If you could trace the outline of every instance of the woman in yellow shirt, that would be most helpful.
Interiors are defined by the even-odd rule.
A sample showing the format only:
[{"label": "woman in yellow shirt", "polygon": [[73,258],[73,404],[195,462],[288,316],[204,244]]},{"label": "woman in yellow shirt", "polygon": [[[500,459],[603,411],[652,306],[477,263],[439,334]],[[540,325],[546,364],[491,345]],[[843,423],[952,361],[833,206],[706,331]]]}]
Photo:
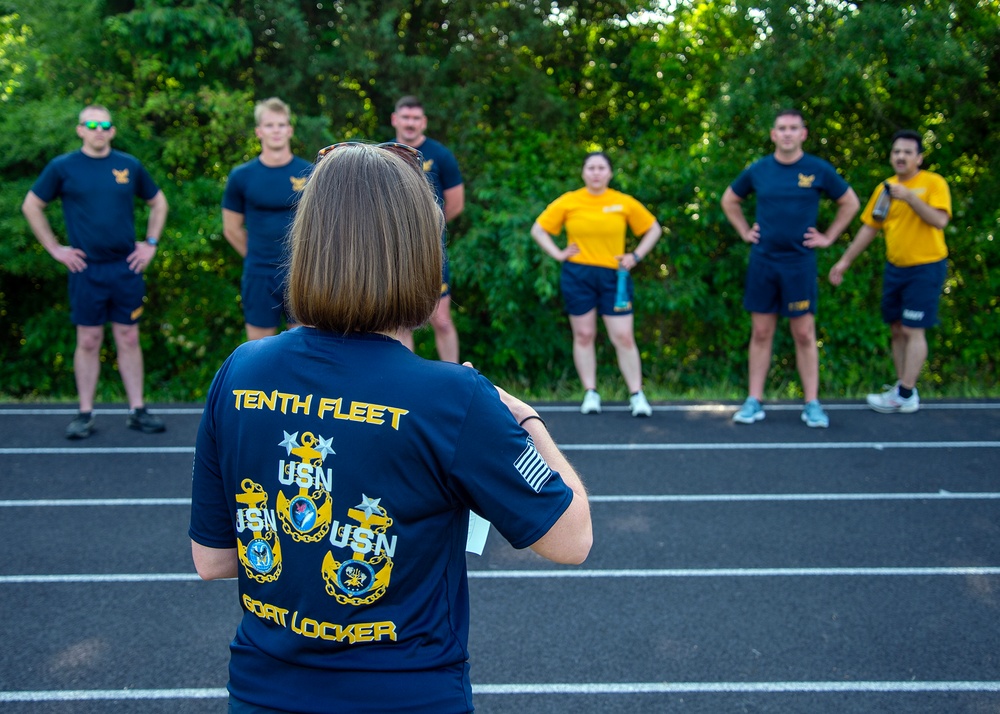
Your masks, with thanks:
[{"label": "woman in yellow shirt", "polygon": [[[653,214],[634,198],[608,187],[614,172],[609,158],[604,152],[590,152],[584,159],[582,174],[584,188],[565,193],[547,207],[532,226],[531,235],[545,253],[562,263],[560,284],[572,331],[574,364],[585,391],[581,413],[601,413],[601,402],[596,383],[596,353],[597,315],[600,314],[616,352],[618,364],[630,394],[630,408],[633,416],[651,416],[652,410],[642,390],[641,358],[635,341],[632,305],[633,287],[631,276],[627,277],[628,299],[626,304],[616,304],[617,269],[630,271],[651,251],[663,231]],[[632,252],[625,252],[626,231],[629,227],[641,240]],[[567,237],[567,246],[561,249],[553,239],[565,229]]]}]

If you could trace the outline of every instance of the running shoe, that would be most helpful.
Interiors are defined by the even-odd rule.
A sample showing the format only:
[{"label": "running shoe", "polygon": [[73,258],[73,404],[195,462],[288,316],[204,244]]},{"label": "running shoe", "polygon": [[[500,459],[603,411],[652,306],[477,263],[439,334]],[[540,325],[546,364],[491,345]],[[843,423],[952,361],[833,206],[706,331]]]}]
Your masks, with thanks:
[{"label": "running shoe", "polygon": [[652,414],[652,408],[641,390],[629,397],[631,411],[632,417],[650,417]]},{"label": "running shoe", "polygon": [[92,433],[94,429],[94,418],[92,413],[86,414],[79,413],[69,424],[66,429],[66,438],[72,440],[88,438]]},{"label": "running shoe", "polygon": [[601,413],[601,398],[597,391],[591,389],[586,391],[580,410],[582,414],[597,414]]},{"label": "running shoe", "polygon": [[164,422],[158,417],[148,412],[144,407],[140,407],[129,412],[126,422],[126,426],[131,429],[137,430],[147,434],[164,432],[166,428]]},{"label": "running shoe", "polygon": [[806,403],[801,414],[801,419],[808,427],[815,428],[825,428],[829,427],[829,419],[823,408],[818,400],[813,400]]},{"label": "running shoe", "polygon": [[868,394],[866,400],[869,406],[874,410],[881,413],[913,413],[918,411],[920,402],[916,387],[909,398],[900,397],[898,384],[891,389],[879,394]]},{"label": "running shoe", "polygon": [[765,413],[760,401],[750,395],[745,401],[739,411],[733,415],[733,421],[743,424],[752,424],[765,418]]}]

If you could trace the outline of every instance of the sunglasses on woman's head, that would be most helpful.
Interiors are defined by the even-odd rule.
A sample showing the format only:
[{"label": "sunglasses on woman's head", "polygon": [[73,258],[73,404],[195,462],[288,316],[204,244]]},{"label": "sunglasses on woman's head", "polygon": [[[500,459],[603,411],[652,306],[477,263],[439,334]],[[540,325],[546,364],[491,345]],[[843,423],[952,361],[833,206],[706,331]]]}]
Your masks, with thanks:
[{"label": "sunglasses on woman's head", "polygon": [[[408,145],[396,142],[386,142],[374,145],[375,148],[382,149],[401,157],[421,172],[423,172],[423,155],[419,150]],[[339,148],[350,146],[373,146],[362,142],[340,142],[328,146],[322,149],[318,152],[314,163],[318,163],[326,156]]]}]

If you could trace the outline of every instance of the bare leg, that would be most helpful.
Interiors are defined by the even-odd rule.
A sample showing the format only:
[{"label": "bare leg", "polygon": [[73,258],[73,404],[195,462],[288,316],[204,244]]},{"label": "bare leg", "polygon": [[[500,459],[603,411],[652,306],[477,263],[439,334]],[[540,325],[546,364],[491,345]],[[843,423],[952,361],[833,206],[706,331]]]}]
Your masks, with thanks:
[{"label": "bare leg", "polygon": [[112,323],[112,330],[116,344],[118,365],[126,393],[130,409],[136,409],[144,406],[144,368],[143,357],[139,340],[139,324],[127,325]]},{"label": "bare leg", "polygon": [[642,378],[641,357],[635,341],[634,332],[634,318],[632,314],[617,316],[603,315],[603,320],[610,339],[615,348],[619,367],[630,395],[642,390]]},{"label": "bare leg", "polygon": [[89,412],[93,410],[95,394],[100,371],[100,353],[104,335],[104,326],[81,326],[77,325],[77,342],[74,354],[74,371],[79,400],[79,408],[81,412]]},{"label": "bare leg", "polygon": [[585,390],[596,389],[596,359],[595,342],[597,329],[596,308],[580,316],[569,315],[573,339],[573,353],[574,363],[580,380]]},{"label": "bare leg", "polygon": [[431,317],[430,322],[435,334],[435,343],[440,361],[458,363],[459,353],[459,341],[458,334],[451,317],[451,296],[443,296],[439,301],[437,306]]},{"label": "bare leg", "polygon": [[[902,386],[910,389],[914,388],[927,358],[928,352],[925,329],[900,325],[900,331],[904,345],[904,357],[902,369],[897,375]],[[895,338],[893,345],[895,354]]]},{"label": "bare leg", "polygon": [[751,313],[752,329],[748,352],[749,396],[756,398],[759,402],[763,400],[764,387],[770,366],[773,340],[776,328],[778,317],[777,313]]},{"label": "bare leg", "polygon": [[796,362],[806,402],[818,399],[818,351],[815,333],[815,320],[814,315],[808,313],[801,316],[790,319],[790,330],[795,344]]}]

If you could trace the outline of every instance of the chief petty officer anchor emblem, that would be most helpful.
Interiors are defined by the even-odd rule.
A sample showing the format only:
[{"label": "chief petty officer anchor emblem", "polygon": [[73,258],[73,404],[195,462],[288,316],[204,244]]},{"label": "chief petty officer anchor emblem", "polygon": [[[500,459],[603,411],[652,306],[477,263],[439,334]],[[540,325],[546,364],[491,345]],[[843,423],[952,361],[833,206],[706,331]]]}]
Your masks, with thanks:
[{"label": "chief petty officer anchor emblem", "polygon": [[241,539],[237,540],[238,557],[245,570],[247,577],[261,583],[276,581],[281,574],[282,566],[281,548],[277,536],[273,511],[269,510],[267,504],[268,497],[261,485],[254,482],[250,479],[244,479],[241,483],[242,493],[238,493],[234,499],[241,505],[237,510],[237,531],[241,533],[249,529],[254,535],[246,546]]},{"label": "chief petty officer anchor emblem", "polygon": [[363,493],[361,503],[347,511],[347,516],[357,522],[340,525],[339,520],[333,523],[330,544],[336,548],[353,550],[351,558],[343,561],[338,560],[332,551],[327,553],[321,565],[327,593],[336,598],[339,604],[361,605],[370,604],[382,597],[389,585],[397,537],[386,538],[386,531],[393,525],[393,520],[380,504],[381,498],[371,498]]},{"label": "chief petty officer anchor emblem", "polygon": [[303,433],[300,445],[298,441],[298,432],[291,434],[284,432],[284,440],[279,444],[285,447],[289,456],[293,455],[299,458],[299,462],[280,460],[278,471],[279,482],[283,485],[298,486],[298,494],[289,500],[282,491],[277,494],[277,513],[284,531],[296,542],[320,542],[329,531],[332,505],[330,494],[332,487],[332,469],[323,469],[323,461],[327,455],[336,453],[331,446],[333,438],[326,439],[310,432]]}]

